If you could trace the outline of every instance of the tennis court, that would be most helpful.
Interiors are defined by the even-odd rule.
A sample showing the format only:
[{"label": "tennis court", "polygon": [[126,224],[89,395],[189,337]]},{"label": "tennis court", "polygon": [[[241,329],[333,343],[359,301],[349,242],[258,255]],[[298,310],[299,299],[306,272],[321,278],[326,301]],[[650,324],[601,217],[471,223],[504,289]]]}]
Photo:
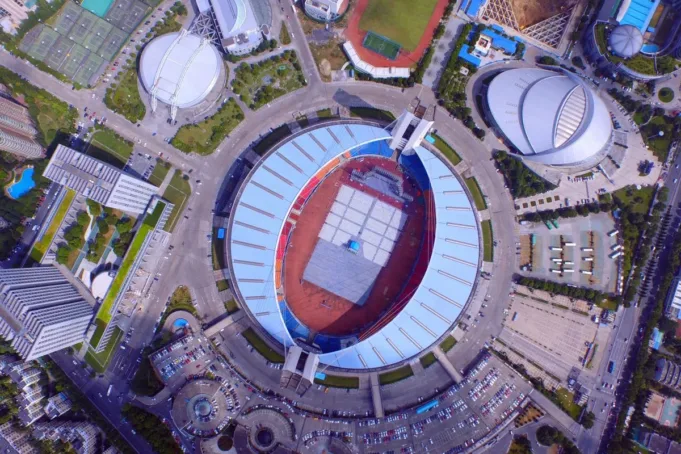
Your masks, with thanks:
[{"label": "tennis court", "polygon": [[104,18],[113,0],[84,0],[82,3],[82,7],[87,10],[93,13],[99,17]]},{"label": "tennis court", "polygon": [[33,44],[28,54],[32,57],[42,61],[46,59],[49,54],[51,48],[57,41],[60,35],[52,29],[43,25],[38,38]]},{"label": "tennis court", "polygon": [[104,62],[102,58],[94,53],[89,53],[86,59],[82,65],[76,73],[73,78],[74,81],[84,86],[89,85],[91,77],[97,72]]},{"label": "tennis court", "polygon": [[124,31],[125,31],[131,34],[148,13],[149,7],[148,5],[138,0],[116,0],[114,4],[110,9],[106,17],[107,21]]},{"label": "tennis court", "polygon": [[64,6],[61,10],[55,17],[53,27],[61,34],[66,36],[78,19],[83,10],[75,4],[71,2],[66,2]]},{"label": "tennis court", "polygon": [[107,61],[111,61],[118,52],[127,39],[129,35],[125,32],[117,28],[112,28],[111,32],[108,35],[104,41],[97,54]]},{"label": "tennis court", "polygon": [[96,21],[99,20],[96,16],[88,11],[83,11],[76,23],[71,29],[68,35],[73,40],[77,43],[81,45],[85,45],[85,40],[90,31],[93,27]]},{"label": "tennis court", "polygon": [[101,47],[105,40],[108,35],[114,27],[110,24],[102,20],[99,20],[95,23],[87,36],[83,45],[88,49],[92,51],[97,51]]},{"label": "tennis court", "polygon": [[362,44],[366,48],[383,56],[391,60],[395,60],[399,54],[401,47],[401,45],[387,38],[370,31],[366,35]]},{"label": "tennis court", "polygon": [[62,65],[74,44],[70,39],[60,36],[56,43],[51,47],[50,52],[45,62],[48,66],[54,69],[58,70]]},{"label": "tennis court", "polygon": [[90,52],[83,47],[77,44],[74,44],[66,60],[60,70],[64,74],[68,77],[72,79],[89,54]]}]

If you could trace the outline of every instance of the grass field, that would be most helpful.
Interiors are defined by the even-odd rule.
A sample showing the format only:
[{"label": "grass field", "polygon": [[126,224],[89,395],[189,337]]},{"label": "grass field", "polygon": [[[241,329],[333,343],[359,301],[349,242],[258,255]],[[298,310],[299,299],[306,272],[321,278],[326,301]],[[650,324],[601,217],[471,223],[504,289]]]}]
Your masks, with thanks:
[{"label": "grass field", "polygon": [[157,163],[148,180],[152,184],[156,186],[160,186],[163,182],[165,178],[171,167],[169,163],[163,162],[157,162]]},{"label": "grass field", "polygon": [[273,363],[284,363],[284,357],[280,354],[269,347],[265,341],[250,327],[242,332],[242,334],[249,344],[255,348],[264,358]]},{"label": "grass field", "polygon": [[487,262],[493,262],[493,257],[494,253],[493,248],[493,232],[490,220],[486,220],[481,223],[482,228],[483,244],[484,249],[483,252],[483,260]]},{"label": "grass field", "polygon": [[405,379],[409,377],[413,376],[413,371],[410,365],[406,365],[402,367],[383,374],[379,374],[379,381],[380,385],[385,385],[397,382]]},{"label": "grass field", "polygon": [[369,31],[366,35],[362,43],[363,47],[379,54],[391,60],[395,60],[399,54],[401,47],[399,44],[385,37]]},{"label": "grass field", "polygon": [[460,163],[462,159],[456,151],[447,143],[443,139],[436,135],[433,135],[435,142],[433,145],[441,152],[445,155],[445,156],[451,163],[451,164],[455,166]]},{"label": "grass field", "polygon": [[208,155],[214,152],[227,135],[243,120],[244,116],[243,112],[234,99],[230,98],[227,102],[223,104],[215,114],[207,119],[196,124],[189,124],[181,127],[171,141],[171,144],[180,150],[186,153],[196,152],[201,155]]},{"label": "grass field", "polygon": [[230,288],[229,283],[229,281],[225,279],[217,281],[216,280],[216,284],[218,292],[221,292],[229,289]]},{"label": "grass field", "polygon": [[67,189],[67,191],[57,211],[43,237],[39,242],[35,243],[30,255],[31,257],[36,263],[40,262],[47,251],[55,235],[75,197],[76,194],[73,190]]},{"label": "grass field", "polygon": [[236,312],[240,309],[238,305],[234,299],[230,299],[224,303],[225,311],[226,309],[227,314],[232,314]]},{"label": "grass field", "polygon": [[436,362],[437,362],[437,359],[433,352],[430,352],[425,355],[419,358],[422,367],[425,369],[429,367]]},{"label": "grass field", "polygon": [[96,353],[91,349],[89,349],[85,356],[85,361],[98,373],[103,373],[106,369],[111,359],[113,351],[117,346],[123,333],[119,328],[115,328],[112,336],[105,350],[100,353]]},{"label": "grass field", "polygon": [[450,350],[455,346],[457,342],[455,338],[450,335],[451,336],[447,336],[440,344],[440,347],[442,351],[446,353]]},{"label": "grass field", "polygon": [[139,94],[137,72],[133,64],[133,66],[120,73],[116,77],[116,85],[112,84],[106,91],[104,102],[108,108],[122,115],[131,122],[134,123],[144,118],[146,112],[146,108]]},{"label": "grass field", "polygon": [[90,345],[96,348],[105,330],[107,325],[104,321],[99,319],[95,319],[96,328],[90,341]]},{"label": "grass field", "polygon": [[121,169],[124,167],[133,151],[133,146],[132,142],[126,140],[110,129],[105,128],[95,132],[92,137],[91,141],[86,154]]},{"label": "grass field", "polygon": [[188,181],[184,179],[181,171],[177,169],[163,195],[163,198],[174,204],[174,207],[166,223],[164,230],[172,233],[180,214],[181,214],[188,199],[191,194],[191,189]]},{"label": "grass field", "polygon": [[579,416],[583,408],[574,402],[574,394],[570,392],[564,388],[559,388],[556,392],[560,405],[565,412],[569,415],[576,421]]},{"label": "grass field", "polygon": [[395,116],[389,111],[371,108],[361,107],[350,107],[350,113],[351,117],[357,117],[366,119],[375,120],[386,122],[391,122],[395,120]]},{"label": "grass field", "polygon": [[480,187],[477,181],[474,177],[472,177],[465,180],[465,182],[474,200],[477,210],[480,211],[485,210],[487,207],[485,200]]},{"label": "grass field", "polygon": [[638,190],[633,186],[627,186],[618,190],[613,193],[613,197],[628,208],[633,213],[647,214],[655,189],[653,186],[645,186]]},{"label": "grass field", "polygon": [[410,52],[415,50],[424,32],[436,6],[438,0],[420,0],[416,2],[412,0],[371,0],[360,19],[359,28],[366,31],[372,31],[393,40],[401,45]]},{"label": "grass field", "polygon": [[329,387],[348,389],[355,389],[359,388],[359,378],[357,377],[338,376],[330,375],[326,375],[325,379],[322,380],[315,378],[314,383],[323,385]]},{"label": "grass field", "polygon": [[111,320],[110,310],[119,293],[124,282],[146,238],[153,228],[143,223],[139,228],[133,240],[113,281],[105,299],[98,312],[97,318],[107,323]]}]

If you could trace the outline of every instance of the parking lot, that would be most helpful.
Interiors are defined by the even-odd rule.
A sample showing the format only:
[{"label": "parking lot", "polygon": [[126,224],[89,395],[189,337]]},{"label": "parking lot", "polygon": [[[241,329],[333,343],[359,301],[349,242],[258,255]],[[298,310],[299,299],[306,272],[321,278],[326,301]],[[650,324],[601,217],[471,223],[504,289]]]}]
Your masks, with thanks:
[{"label": "parking lot", "polygon": [[612,328],[608,325],[602,325],[594,322],[594,316],[601,315],[602,309],[591,305],[587,302],[536,290],[532,290],[519,286],[510,303],[499,340],[514,351],[527,358],[531,358],[547,372],[565,383],[571,371],[584,369],[588,363],[592,370],[597,370],[603,354],[592,355],[594,346],[600,338],[606,338]]},{"label": "parking lot", "polygon": [[599,213],[588,216],[565,219],[559,219],[554,223],[548,223],[549,227],[543,223],[532,223],[520,226],[520,244],[521,266],[527,265],[527,269],[522,269],[524,275],[579,286],[593,288],[607,293],[615,290],[617,271],[617,261],[609,257],[618,238],[607,235],[614,229],[614,222],[608,214]]},{"label": "parking lot", "polygon": [[198,374],[204,370],[215,358],[212,348],[205,336],[189,334],[167,345],[151,354],[150,359],[154,368],[164,384],[171,386],[179,382],[183,382],[187,376]]}]

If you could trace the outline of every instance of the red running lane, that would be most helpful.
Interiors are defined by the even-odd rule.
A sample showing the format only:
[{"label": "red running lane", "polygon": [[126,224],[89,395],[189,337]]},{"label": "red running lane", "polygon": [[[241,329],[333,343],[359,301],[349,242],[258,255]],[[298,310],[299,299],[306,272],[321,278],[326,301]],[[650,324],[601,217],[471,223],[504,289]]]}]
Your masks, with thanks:
[{"label": "red running lane", "polygon": [[346,39],[352,43],[357,53],[365,62],[378,67],[410,67],[418,63],[421,58],[430,44],[433,34],[439,23],[450,0],[439,0],[434,9],[427,26],[416,49],[412,53],[402,49],[399,54],[396,60],[390,60],[363,47],[362,44],[367,31],[359,28],[360,19],[366,8],[370,0],[358,0],[350,18],[345,32]]}]

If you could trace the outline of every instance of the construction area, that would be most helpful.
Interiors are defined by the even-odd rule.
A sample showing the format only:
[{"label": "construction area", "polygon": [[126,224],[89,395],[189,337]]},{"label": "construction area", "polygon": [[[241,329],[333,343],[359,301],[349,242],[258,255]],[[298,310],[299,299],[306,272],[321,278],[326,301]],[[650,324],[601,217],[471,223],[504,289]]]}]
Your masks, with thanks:
[{"label": "construction area", "polygon": [[511,298],[501,333],[495,341],[494,348],[506,354],[512,362],[523,364],[531,375],[544,380],[544,384],[550,389],[558,388],[582,372],[597,371],[603,356],[603,349],[598,349],[598,345],[605,345],[612,325],[598,323],[602,310],[585,301],[519,286]]},{"label": "construction area", "polygon": [[586,218],[559,219],[540,223],[526,223],[520,226],[520,242],[519,246],[520,270],[526,276],[591,288],[606,292],[614,292],[617,282],[618,258],[623,252],[622,246],[618,244],[618,235],[613,235],[614,223],[606,213],[599,213]]},{"label": "construction area", "polygon": [[508,34],[520,36],[529,40],[542,47],[562,51],[562,48],[567,46],[568,39],[564,39],[574,27],[574,22],[578,19],[583,8],[583,2],[579,0],[487,0],[477,16],[483,22],[501,25]]}]

